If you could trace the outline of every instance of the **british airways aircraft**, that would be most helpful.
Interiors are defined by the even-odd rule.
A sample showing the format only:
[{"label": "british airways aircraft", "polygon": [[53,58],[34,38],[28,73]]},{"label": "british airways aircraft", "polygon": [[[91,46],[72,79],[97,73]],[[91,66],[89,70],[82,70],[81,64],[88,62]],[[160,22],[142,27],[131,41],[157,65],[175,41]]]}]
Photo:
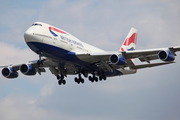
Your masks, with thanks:
[{"label": "british airways aircraft", "polygon": [[[136,73],[138,69],[157,66],[174,63],[175,57],[176,56],[175,52],[180,51],[180,46],[165,48],[151,49],[139,50],[135,50],[137,38],[137,30],[132,27],[126,38],[119,51],[105,51],[93,46],[81,41],[69,33],[63,30],[57,28],[48,24],[40,22],[35,22],[24,34],[24,38],[27,44],[31,50],[38,54],[39,59],[34,61],[30,61],[24,64],[16,65],[5,66],[2,70],[2,75],[7,78],[18,78],[18,70],[25,75],[31,76],[37,73],[42,74],[40,73],[45,72],[45,68],[49,68],[52,74],[53,74],[57,77],[59,85],[63,84],[64,86],[66,83],[64,77],[67,77],[67,75],[78,75],[73,79],[77,84],[84,83],[83,75],[86,79],[88,77],[89,81],[93,82],[97,82],[102,80],[106,80],[108,76],[109,77],[117,76]],[[146,64],[138,65],[134,65],[133,61],[136,57],[142,62],[147,62]],[[151,60],[156,60],[157,58],[163,61],[159,63],[150,63]]]}]

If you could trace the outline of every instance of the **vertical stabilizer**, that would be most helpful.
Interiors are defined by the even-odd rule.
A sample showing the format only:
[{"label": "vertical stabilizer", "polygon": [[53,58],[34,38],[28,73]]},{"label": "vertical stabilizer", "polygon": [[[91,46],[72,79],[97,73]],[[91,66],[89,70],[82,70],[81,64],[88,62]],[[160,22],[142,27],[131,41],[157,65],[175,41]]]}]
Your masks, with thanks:
[{"label": "vertical stabilizer", "polygon": [[126,38],[124,42],[119,51],[126,51],[135,50],[137,38],[137,33],[138,33],[137,29],[133,28],[132,27]]}]

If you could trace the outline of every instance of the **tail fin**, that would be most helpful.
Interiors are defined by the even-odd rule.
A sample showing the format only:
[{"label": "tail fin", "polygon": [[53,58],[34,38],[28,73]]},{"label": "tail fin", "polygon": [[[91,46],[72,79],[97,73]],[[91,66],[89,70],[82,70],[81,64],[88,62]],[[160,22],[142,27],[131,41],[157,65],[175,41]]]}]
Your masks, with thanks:
[{"label": "tail fin", "polygon": [[138,32],[135,28],[131,28],[131,29],[126,38],[124,42],[119,51],[126,51],[135,50],[137,38],[137,34]]}]

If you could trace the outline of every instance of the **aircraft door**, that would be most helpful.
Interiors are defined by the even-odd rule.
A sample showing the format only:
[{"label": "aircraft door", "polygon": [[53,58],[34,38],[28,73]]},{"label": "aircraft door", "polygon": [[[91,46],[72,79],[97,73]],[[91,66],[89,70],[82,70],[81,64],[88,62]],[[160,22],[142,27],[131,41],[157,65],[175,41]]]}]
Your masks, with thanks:
[{"label": "aircraft door", "polygon": [[53,43],[56,44],[57,40],[57,38],[53,38]]},{"label": "aircraft door", "polygon": [[70,50],[73,50],[73,45],[74,47],[73,43],[70,43]]}]

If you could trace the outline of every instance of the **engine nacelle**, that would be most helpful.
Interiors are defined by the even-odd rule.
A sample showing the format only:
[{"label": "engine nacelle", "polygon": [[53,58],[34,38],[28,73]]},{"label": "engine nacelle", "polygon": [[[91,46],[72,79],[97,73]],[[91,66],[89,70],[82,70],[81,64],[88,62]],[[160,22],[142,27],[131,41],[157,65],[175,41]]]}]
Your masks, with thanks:
[{"label": "engine nacelle", "polygon": [[126,64],[126,59],[120,55],[116,54],[114,54],[110,56],[109,59],[112,64],[118,65],[122,65]]},{"label": "engine nacelle", "polygon": [[169,51],[160,51],[158,54],[159,59],[163,60],[164,61],[174,61],[175,60],[175,56]]},{"label": "engine nacelle", "polygon": [[35,75],[36,73],[36,69],[30,65],[28,64],[22,64],[20,67],[21,74],[22,73],[25,75]]},{"label": "engine nacelle", "polygon": [[8,68],[3,68],[2,71],[2,75],[7,78],[17,78],[19,74],[17,74],[19,73],[12,68],[10,67],[6,67]]}]

